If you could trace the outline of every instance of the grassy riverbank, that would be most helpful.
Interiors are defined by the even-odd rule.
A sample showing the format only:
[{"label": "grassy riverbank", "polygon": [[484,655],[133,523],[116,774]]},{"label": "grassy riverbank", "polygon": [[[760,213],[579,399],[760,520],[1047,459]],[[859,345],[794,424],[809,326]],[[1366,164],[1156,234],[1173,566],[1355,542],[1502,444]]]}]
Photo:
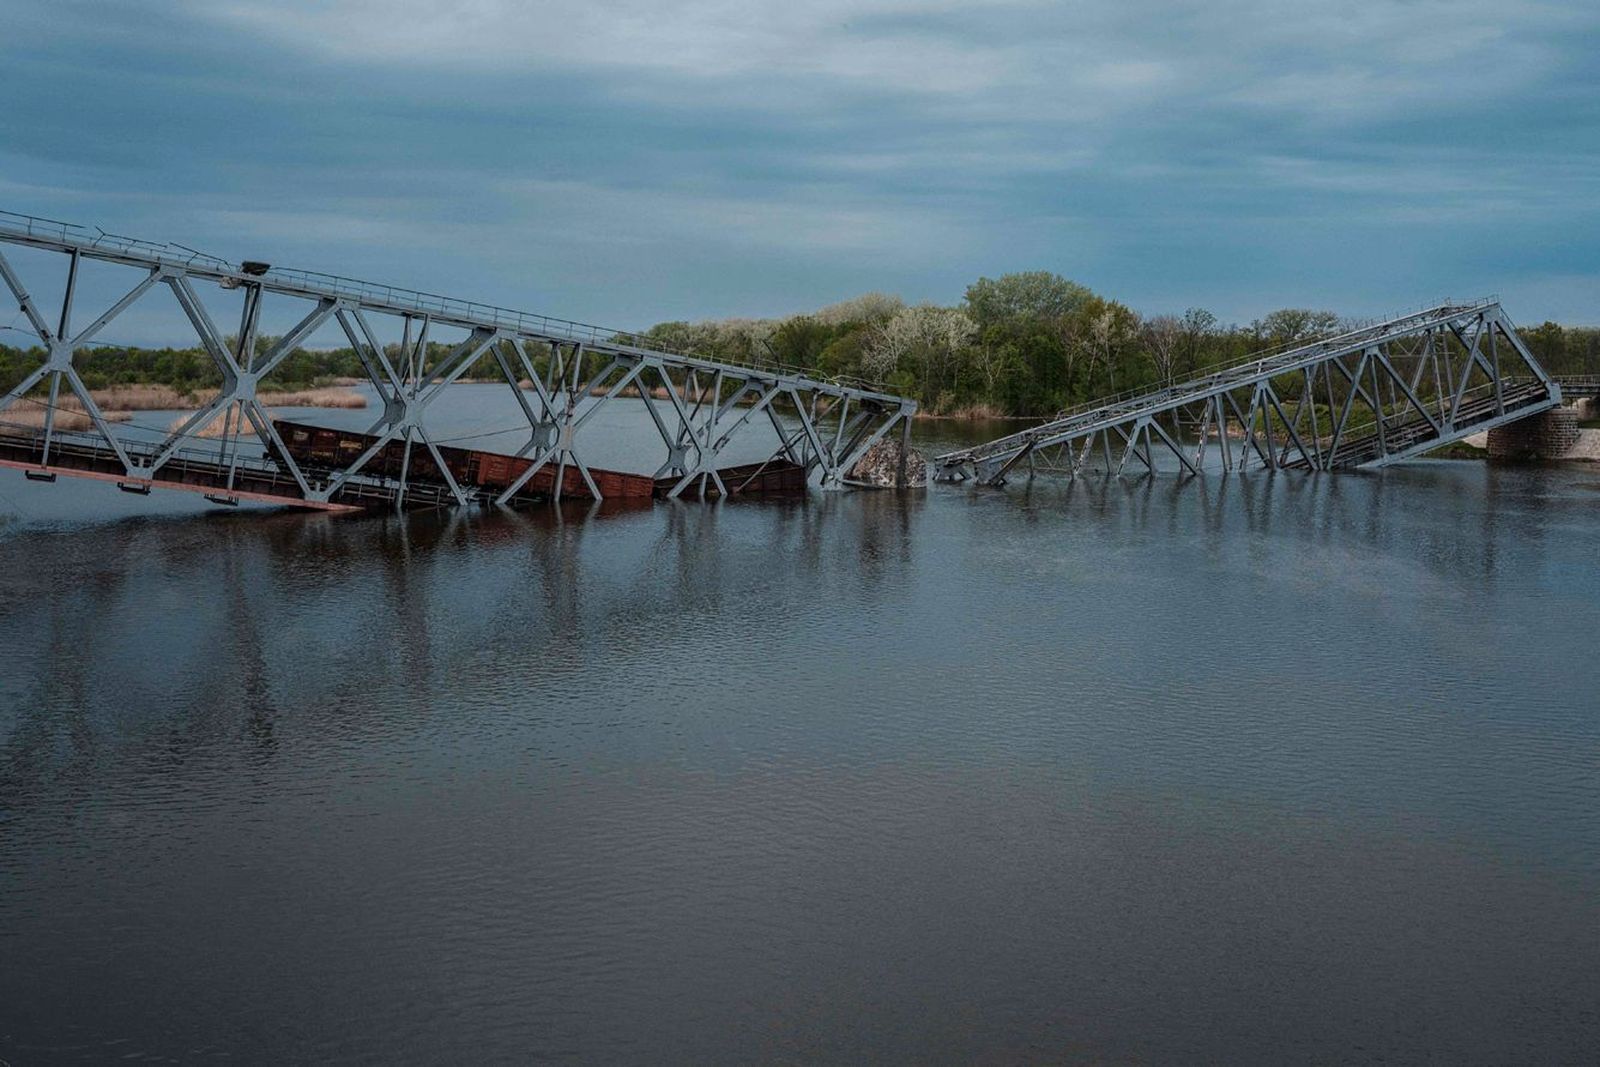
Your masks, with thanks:
[{"label": "grassy riverbank", "polygon": [[1439,447],[1425,454],[1425,458],[1436,459],[1471,460],[1478,461],[1486,460],[1489,455],[1487,449],[1471,444],[1463,440]]},{"label": "grassy riverbank", "polygon": [[[162,411],[188,411],[202,406],[216,395],[216,390],[185,391],[169,385],[150,383],[89,390],[90,398],[108,422],[130,422],[138,412]],[[256,395],[261,404],[270,410],[300,408],[362,409],[368,406],[367,396],[351,388],[340,386],[324,386],[294,390],[262,390]],[[10,425],[36,429],[44,428],[49,408],[48,394],[41,390],[12,404],[0,418]],[[59,431],[79,431],[93,428],[93,421],[78,397],[64,387],[57,395],[53,425]],[[220,412],[216,419],[191,433],[204,437],[222,435],[225,420]],[[169,427],[175,430],[183,424],[181,417]]]}]

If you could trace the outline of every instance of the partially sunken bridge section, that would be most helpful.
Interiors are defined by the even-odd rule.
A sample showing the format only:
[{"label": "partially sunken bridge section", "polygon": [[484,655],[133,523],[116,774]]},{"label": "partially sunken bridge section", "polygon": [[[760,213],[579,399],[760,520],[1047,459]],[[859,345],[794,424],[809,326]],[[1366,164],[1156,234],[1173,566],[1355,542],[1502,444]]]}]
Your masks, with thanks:
[{"label": "partially sunken bridge section", "polygon": [[[58,474],[106,480],[133,492],[180,488],[230,503],[246,499],[323,509],[521,503],[532,499],[727,496],[786,488],[844,488],[861,457],[893,430],[907,443],[916,403],[853,379],[818,377],[776,364],[746,365],[669,350],[641,335],[378,284],[247,261],[235,264],[174,244],[157,244],[37,217],[0,212],[0,281],[13,297],[40,361],[0,398],[0,463],[48,482]],[[148,331],[152,306],[172,317],[177,345],[199,343],[222,381],[198,406],[155,434],[118,434],[83,382],[75,360],[137,303]],[[259,395],[273,390],[286,360],[321,332],[351,345],[383,410],[365,432],[340,431],[336,450],[318,452],[315,442],[288,443]],[[472,369],[487,364],[515,402],[512,425],[454,438],[441,436],[434,404]],[[587,460],[588,446],[609,433],[638,453],[634,472],[600,470]],[[502,454],[447,448],[450,443],[509,431],[526,436],[518,450]],[[83,327],[78,295],[88,279],[120,295]],[[47,307],[24,285],[23,256],[52,281],[61,298]],[[269,342],[262,339],[265,312],[289,324]],[[89,428],[65,432],[55,424],[65,409]]]},{"label": "partially sunken bridge section", "polygon": [[999,486],[1018,473],[1155,472],[1159,466],[1186,474],[1248,468],[1326,470],[1381,467],[1558,406],[1562,389],[1530,353],[1496,300],[1438,307],[1255,358],[1161,388],[1105,399],[1065,412],[1045,424],[935,459],[935,478]]}]

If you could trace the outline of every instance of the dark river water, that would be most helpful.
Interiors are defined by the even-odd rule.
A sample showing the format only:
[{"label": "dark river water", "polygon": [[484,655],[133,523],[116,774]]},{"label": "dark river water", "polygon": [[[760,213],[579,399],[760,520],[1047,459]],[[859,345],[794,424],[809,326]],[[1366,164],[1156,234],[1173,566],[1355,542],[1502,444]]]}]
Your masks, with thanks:
[{"label": "dark river water", "polygon": [[218,508],[176,494],[136,500],[99,483],[0,483],[0,1061],[465,1062],[1389,1062],[1594,1064],[1600,1047],[1600,470],[1429,462],[1369,475],[1250,474],[820,495],[801,501],[347,518]]}]

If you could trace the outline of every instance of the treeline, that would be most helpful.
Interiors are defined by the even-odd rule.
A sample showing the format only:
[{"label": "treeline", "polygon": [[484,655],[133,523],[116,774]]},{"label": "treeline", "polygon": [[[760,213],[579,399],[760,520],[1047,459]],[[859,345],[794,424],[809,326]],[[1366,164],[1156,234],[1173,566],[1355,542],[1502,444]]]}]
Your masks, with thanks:
[{"label": "treeline", "polygon": [[[771,361],[821,374],[854,376],[883,383],[893,391],[915,397],[929,412],[947,414],[1045,416],[1084,401],[1177,380],[1215,366],[1241,361],[1263,350],[1300,343],[1362,325],[1329,311],[1290,308],[1275,311],[1246,325],[1225,325],[1204,308],[1147,316],[1050,272],[1027,272],[974,282],[959,306],[907,305],[897,297],[873,293],[808,314],[779,319],[734,319],[696,323],[672,322],[655,325],[647,334],[662,343],[740,362]],[[1549,322],[1520,332],[1537,358],[1554,374],[1600,373],[1600,328],[1568,328]]]},{"label": "treeline", "polygon": [[[957,306],[907,305],[898,297],[872,293],[809,313],[780,318],[661,323],[645,331],[646,342],[737,363],[786,366],[823,376],[860,378],[916,398],[927,411],[944,414],[1042,416],[1087,400],[1180,379],[1210,367],[1240,361],[1262,350],[1302,342],[1359,325],[1328,311],[1283,308],[1246,325],[1225,325],[1204,308],[1147,316],[1050,272],[1027,272],[977,280]],[[188,392],[216,388],[221,379],[212,360],[198,346],[184,349],[97,348],[79,353],[74,363],[90,388],[142,383],[168,385]],[[1563,327],[1550,322],[1520,331],[1531,351],[1553,374],[1600,373],[1600,329]],[[353,350],[296,350],[271,376],[275,385],[298,389],[365,374]],[[0,389],[10,389],[40,362],[43,352],[0,346]],[[467,373],[474,377],[498,377],[498,366],[487,355]],[[430,345],[430,361],[444,356],[449,345]],[[259,338],[258,349],[264,352],[274,339]]]},{"label": "treeline", "polygon": [[[190,348],[146,348],[107,346],[85,348],[74,354],[74,366],[89,389],[102,389],[119,385],[150,384],[166,385],[185,393],[217,389],[223,380],[214,361],[200,345]],[[273,384],[284,389],[300,389],[322,384],[334,378],[365,376],[354,350],[346,348],[330,350],[295,349],[271,375]],[[0,391],[13,388],[39,365],[45,355],[41,347],[21,349],[0,344]],[[276,339],[260,338],[257,345],[258,352],[265,353]]]}]

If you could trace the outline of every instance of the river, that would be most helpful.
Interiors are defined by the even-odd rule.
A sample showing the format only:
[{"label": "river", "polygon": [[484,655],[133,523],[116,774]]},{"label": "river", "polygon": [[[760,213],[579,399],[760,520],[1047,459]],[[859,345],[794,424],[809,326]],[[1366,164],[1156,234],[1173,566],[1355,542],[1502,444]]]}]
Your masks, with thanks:
[{"label": "river", "polygon": [[[1362,474],[1091,480],[647,508],[345,517],[216,507],[176,494],[133,499],[104,484],[0,479],[0,1059],[13,1064],[137,1058],[195,1061],[978,1062],[1593,1062],[1600,1042],[1600,470],[1439,461]],[[950,424],[918,424],[918,444],[934,450],[964,433]]]}]

